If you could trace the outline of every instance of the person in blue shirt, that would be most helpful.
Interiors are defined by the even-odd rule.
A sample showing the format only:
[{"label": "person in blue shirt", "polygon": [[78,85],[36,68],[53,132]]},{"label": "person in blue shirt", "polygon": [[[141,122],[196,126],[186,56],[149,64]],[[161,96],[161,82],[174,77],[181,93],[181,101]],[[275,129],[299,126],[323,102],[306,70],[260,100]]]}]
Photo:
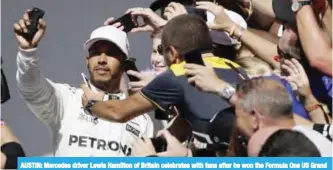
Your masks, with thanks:
[{"label": "person in blue shirt", "polygon": [[293,113],[294,113],[308,120],[309,120],[309,117],[304,107],[297,97],[293,90],[293,89],[289,82],[279,77],[279,73],[274,73],[268,64],[259,58],[255,57],[249,57],[245,58],[239,59],[235,62],[242,66],[250,78],[261,76],[265,77],[269,77],[273,79],[278,80],[284,85],[288,92],[292,100],[292,109]]}]

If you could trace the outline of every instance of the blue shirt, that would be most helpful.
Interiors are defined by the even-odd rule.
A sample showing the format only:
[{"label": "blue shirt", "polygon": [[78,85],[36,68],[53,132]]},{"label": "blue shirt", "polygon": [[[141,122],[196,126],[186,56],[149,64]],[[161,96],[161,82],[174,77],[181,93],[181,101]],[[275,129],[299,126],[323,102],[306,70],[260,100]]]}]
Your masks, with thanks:
[{"label": "blue shirt", "polygon": [[318,101],[326,105],[332,114],[332,78],[328,76],[317,70],[311,68],[306,70],[309,78],[310,84],[311,89],[313,94]]},{"label": "blue shirt", "polygon": [[292,99],[292,109],[293,113],[294,113],[308,120],[310,120],[310,118],[307,113],[307,112],[304,107],[301,103],[297,98],[295,94],[292,89],[291,85],[287,81],[282,79],[279,77],[275,75],[271,75],[273,76],[268,76],[274,79],[279,80],[285,87]]}]

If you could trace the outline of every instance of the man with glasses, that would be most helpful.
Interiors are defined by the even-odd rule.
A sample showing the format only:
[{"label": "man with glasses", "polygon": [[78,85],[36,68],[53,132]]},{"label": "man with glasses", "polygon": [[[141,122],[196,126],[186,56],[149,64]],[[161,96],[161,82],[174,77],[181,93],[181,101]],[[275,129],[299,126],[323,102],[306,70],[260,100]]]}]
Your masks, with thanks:
[{"label": "man with glasses", "polygon": [[[97,96],[95,100],[123,100],[127,97],[125,91],[121,91],[121,78],[124,71],[122,65],[124,61],[128,57],[129,49],[127,34],[113,26],[103,26],[98,28],[93,31],[88,41],[83,45],[87,53],[87,67],[90,74],[90,80],[86,80],[87,86],[82,84],[81,88],[72,87],[66,84],[55,83],[44,77],[41,73],[39,63],[40,59],[37,47],[45,32],[46,28],[46,22],[42,19],[39,20],[38,30],[30,43],[22,35],[23,32],[27,32],[27,26],[29,23],[29,18],[26,12],[23,17],[19,22],[14,24],[15,35],[19,45],[19,51],[17,57],[17,79],[19,91],[22,97],[32,111],[37,117],[51,128],[53,140],[53,155],[58,156],[126,156],[131,154],[134,142],[142,137],[152,137],[153,133],[153,125],[149,116],[144,114],[135,118],[122,123],[107,121],[90,115],[91,111],[88,107],[83,107],[82,102],[87,97],[83,94],[87,91]],[[90,105],[95,104],[91,101]]]}]

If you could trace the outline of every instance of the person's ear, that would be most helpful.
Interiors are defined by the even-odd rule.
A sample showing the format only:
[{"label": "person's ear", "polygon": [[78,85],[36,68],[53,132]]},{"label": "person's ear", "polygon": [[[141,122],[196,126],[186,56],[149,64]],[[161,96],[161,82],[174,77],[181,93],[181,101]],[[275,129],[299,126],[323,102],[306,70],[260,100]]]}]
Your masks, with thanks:
[{"label": "person's ear", "polygon": [[86,65],[88,69],[89,67],[89,56],[86,56]]},{"label": "person's ear", "polygon": [[180,58],[180,54],[179,53],[174,46],[170,46],[169,49],[170,55],[171,53],[170,57],[170,61],[172,61],[172,63],[180,63],[181,62]]},{"label": "person's ear", "polygon": [[253,123],[252,124],[252,129],[255,131],[259,130],[260,124],[260,119],[261,115],[260,117],[261,114],[255,110],[252,110],[251,113],[251,118]]}]

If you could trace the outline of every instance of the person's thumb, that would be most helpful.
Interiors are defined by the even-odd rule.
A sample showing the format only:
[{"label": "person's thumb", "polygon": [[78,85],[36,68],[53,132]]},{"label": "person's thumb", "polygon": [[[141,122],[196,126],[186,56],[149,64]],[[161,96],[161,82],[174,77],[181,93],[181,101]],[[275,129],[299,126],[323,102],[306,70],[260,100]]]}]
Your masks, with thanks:
[{"label": "person's thumb", "polygon": [[218,25],[214,22],[211,22],[207,23],[208,28],[214,30],[219,30],[219,29]]}]

